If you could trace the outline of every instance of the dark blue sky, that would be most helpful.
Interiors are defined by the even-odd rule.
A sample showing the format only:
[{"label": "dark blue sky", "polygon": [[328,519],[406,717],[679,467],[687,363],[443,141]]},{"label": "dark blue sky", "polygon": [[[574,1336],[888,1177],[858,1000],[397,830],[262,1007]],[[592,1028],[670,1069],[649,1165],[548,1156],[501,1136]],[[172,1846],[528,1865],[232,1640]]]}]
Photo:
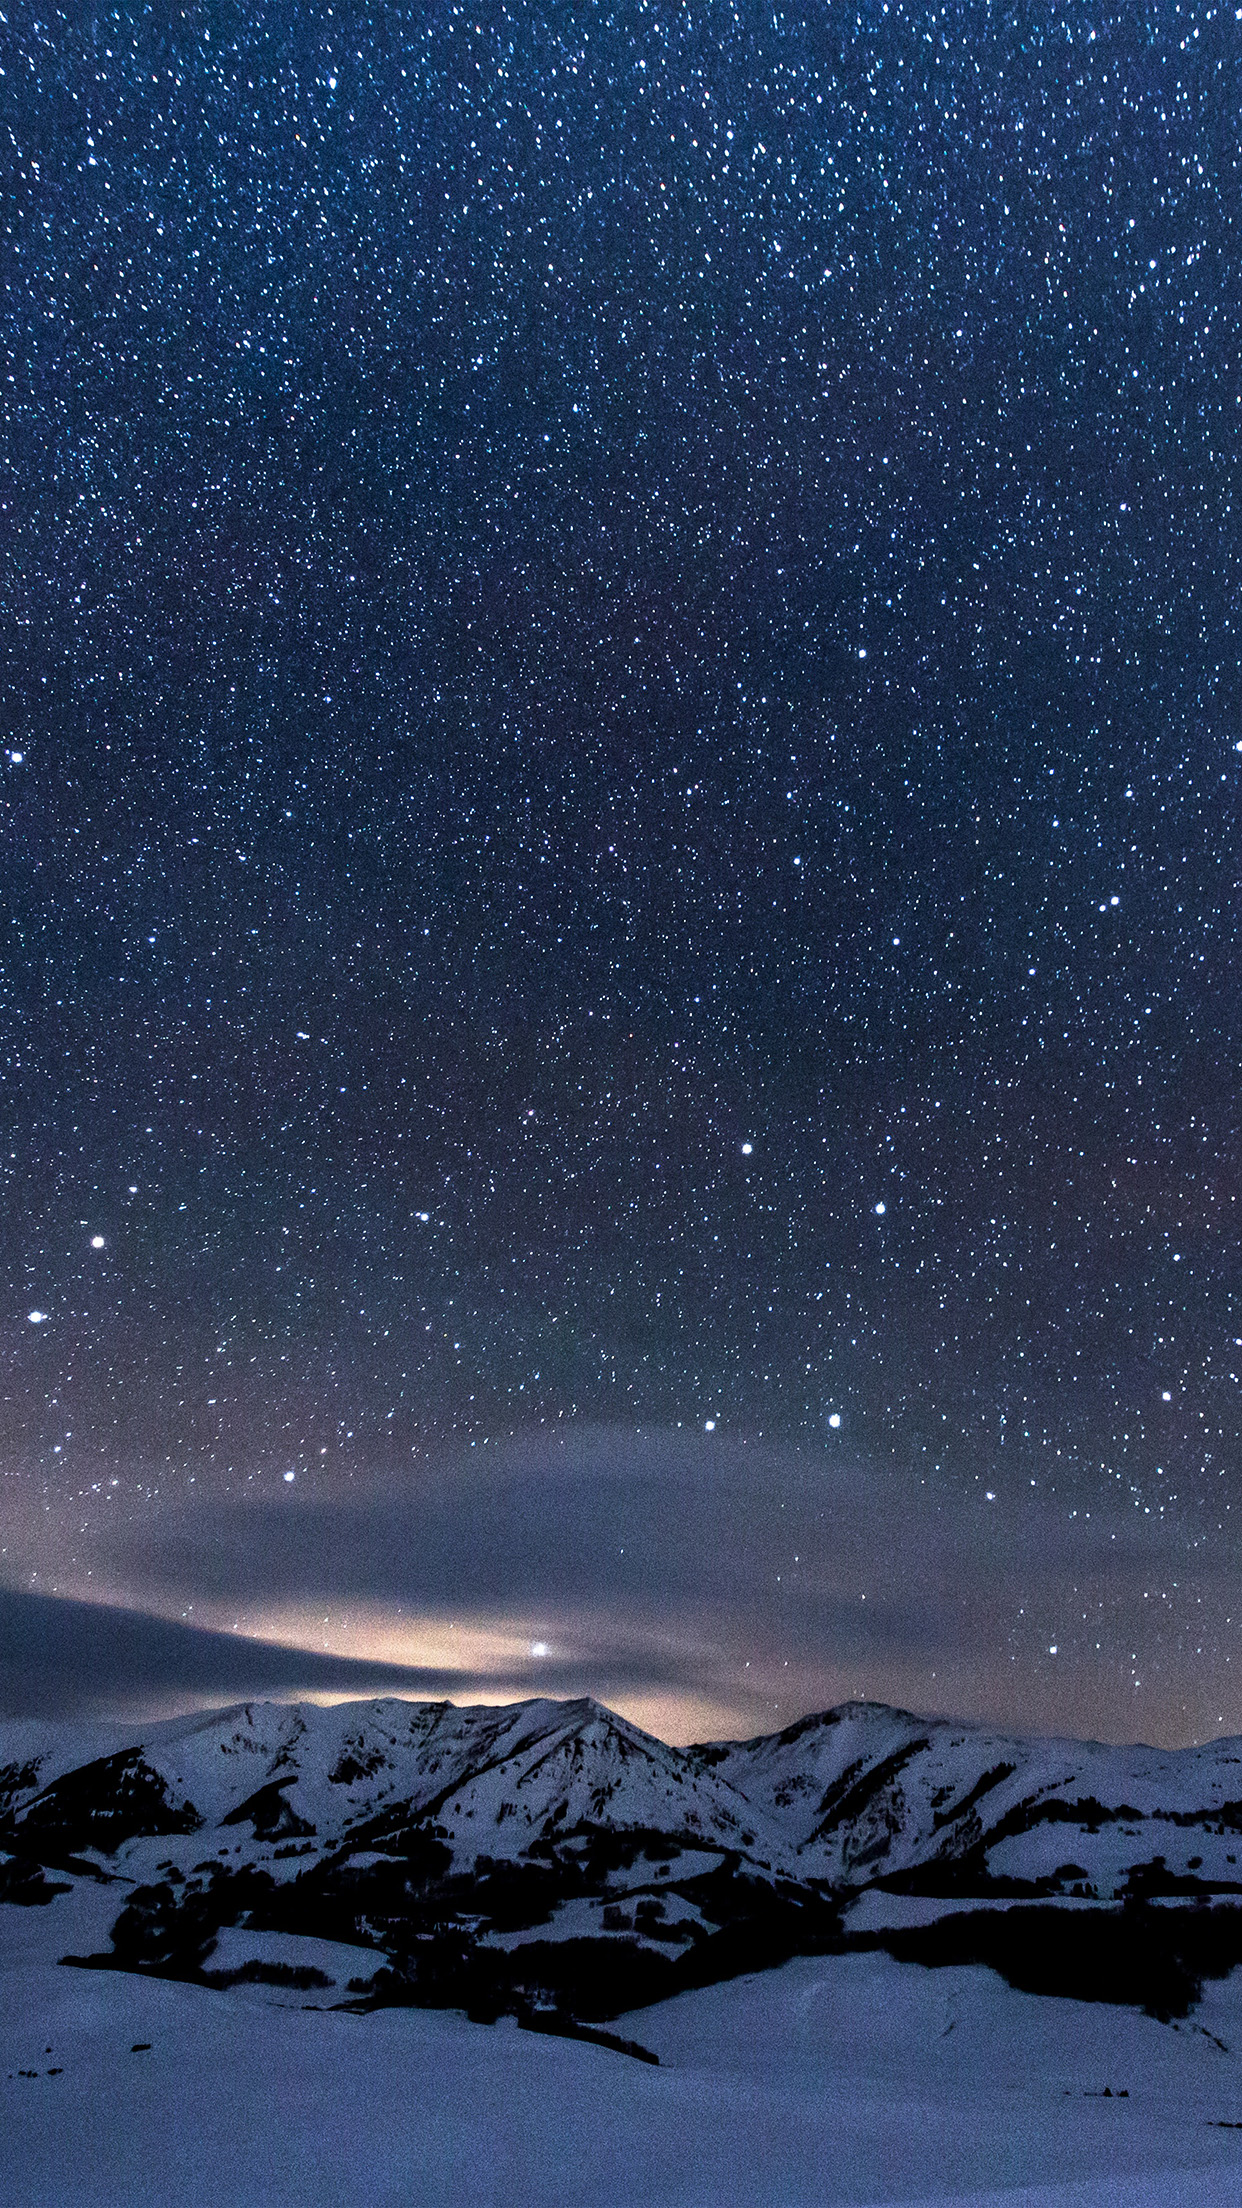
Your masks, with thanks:
[{"label": "dark blue sky", "polygon": [[[3,1248],[2,1569],[22,1584],[183,1608],[219,1579],[215,1526],[254,1510],[247,1599],[292,1599],[273,1526],[305,1508],[373,1527],[350,1599],[392,1603],[386,1529],[405,1528],[410,1613],[569,1618],[574,1593],[531,1512],[480,1514],[457,1581],[419,1556],[467,1457],[581,1429],[649,1495],[653,1458],[707,1510],[685,1443],[772,1450],[817,1492],[826,1555],[841,1494],[872,1528],[874,1579],[919,1512],[971,1529],[937,1569],[973,1654],[953,1691],[1041,1721],[1185,1733],[1241,1727],[1227,1593],[1239,1483],[1237,815],[1242,24],[1220,7],[1084,10],[633,5],[550,10],[232,7],[10,15],[5,69],[16,173],[5,219],[0,675],[4,701]],[[808,1637],[841,1692],[892,1687],[881,1654],[858,1664],[827,1592],[794,1624],[771,1557],[784,1490],[764,1457],[731,1543],[749,1608],[708,1575],[716,1616],[751,1620],[706,1666],[715,1707],[750,1693],[742,1642],[781,1669]],[[639,1582],[585,1566],[575,1615],[685,1614],[707,1595],[669,1536]],[[958,1630],[944,1621],[901,1691],[935,1705]],[[327,1538],[295,1543],[307,1617],[336,1587]],[[601,1558],[632,1519],[613,1481],[588,1486]],[[1136,1528],[1144,1586],[1116,1586],[1117,1527]],[[155,1561],[175,1520],[181,1579]]]}]

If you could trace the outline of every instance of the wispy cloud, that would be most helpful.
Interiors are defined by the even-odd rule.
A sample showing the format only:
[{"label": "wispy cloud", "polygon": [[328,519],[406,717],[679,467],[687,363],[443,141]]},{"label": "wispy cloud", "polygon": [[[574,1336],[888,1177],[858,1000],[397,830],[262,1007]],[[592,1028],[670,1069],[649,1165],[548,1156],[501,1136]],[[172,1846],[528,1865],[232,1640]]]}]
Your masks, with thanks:
[{"label": "wispy cloud", "polygon": [[[405,1691],[490,1699],[535,1693],[595,1693],[677,1739],[766,1728],[853,1694],[1070,1731],[1106,1722],[1111,1734],[1181,1738],[1215,1728],[1221,1683],[1193,1678],[1152,1633],[1151,1592],[1167,1559],[1168,1529],[1124,1517],[1073,1519],[1051,1494],[951,1490],[917,1475],[872,1477],[864,1461],[666,1430],[641,1434],[600,1426],[562,1437],[527,1436],[489,1459],[463,1451],[407,1482],[368,1481],[346,1496],[283,1484],[264,1498],[182,1505],[141,1523],[116,1524],[91,1552],[89,1590],[180,1633],[205,1627],[195,1659],[155,1636],[115,1663],[117,1694],[198,1692],[208,1671],[226,1691],[249,1665],[245,1690],[350,1692],[353,1677],[406,1679]],[[8,1658],[9,1706],[38,1700],[41,1656],[34,1644]],[[1150,1661],[1137,1686],[1128,1653],[1141,1624]],[[62,1592],[87,1592],[80,1565],[57,1575]],[[223,1646],[267,1651],[225,1660]]]}]

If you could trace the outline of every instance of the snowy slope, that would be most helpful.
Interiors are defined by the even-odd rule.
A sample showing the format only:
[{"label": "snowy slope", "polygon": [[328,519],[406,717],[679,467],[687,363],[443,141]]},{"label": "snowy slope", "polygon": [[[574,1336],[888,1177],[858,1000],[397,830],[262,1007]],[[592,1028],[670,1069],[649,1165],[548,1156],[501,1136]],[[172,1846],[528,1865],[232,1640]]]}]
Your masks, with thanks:
[{"label": "snowy slope", "polygon": [[[148,1727],[138,1740],[39,1738],[27,1727],[5,1746],[0,1792],[0,1896],[30,1908],[66,1882],[103,1881],[112,1907],[106,1935],[72,1951],[130,1968],[210,1981],[222,1971],[271,1970],[274,1942],[332,1940],[371,1951],[371,1968],[330,1975],[337,1992],[465,2007],[480,2015],[559,2008],[600,2018],[767,1950],[776,1957],[822,1943],[823,1903],[794,1877],[779,1836],[724,1779],[591,1701],[538,1701],[501,1708],[387,1701],[331,1707],[259,1704]],[[772,1881],[784,1870],[790,1893],[779,1900]],[[243,1932],[254,1952],[235,1952]]]},{"label": "snowy slope", "polygon": [[[382,1701],[332,1707],[260,1704],[145,1727],[9,1728],[0,1749],[0,2208],[190,2208],[209,2189],[220,2208],[521,2201],[525,2208],[828,2208],[934,2200],[994,2208],[1224,2208],[1242,2198],[1242,1973],[1227,1974],[1240,1935],[1231,1911],[1177,1896],[1179,1883],[1231,1895],[1240,1825],[1238,1743],[1178,1755],[1021,1739],[855,1704],[758,1741],[673,1750],[590,1701],[475,1708]],[[658,2066],[569,2037],[585,2021],[658,2056]],[[1111,1903],[1161,1883],[1172,1891],[1156,1909]],[[1067,1976],[1092,1998],[1061,1999]]]},{"label": "snowy slope", "polygon": [[256,1704],[152,1727],[137,1739],[90,1741],[96,1758],[87,1769],[80,1739],[36,1738],[32,1727],[11,1743],[0,1738],[0,1812],[12,1836],[45,1845],[58,1835],[67,1848],[111,1848],[141,1831],[210,1830],[234,1822],[266,1840],[313,1833],[322,1848],[340,1847],[381,1821],[386,1832],[434,1820],[439,1835],[465,1854],[518,1855],[535,1837],[554,1838],[588,1823],[698,1837],[735,1850],[763,1847],[752,1813],[727,1782],[590,1700],[565,1703],[539,1700],[501,1708],[388,1700],[323,1708],[313,1705]]},{"label": "snowy slope", "polygon": [[[1234,1741],[1180,1754],[1021,1738],[855,1703],[753,1741],[675,1750],[589,1700],[474,1707],[385,1700],[340,1706],[254,1704],[129,1731],[113,1727],[61,1734],[25,1725],[0,1738],[0,1920],[44,1915],[49,1929],[66,1919],[56,1888],[92,1889],[92,1937],[55,1951],[198,1982],[273,1972],[332,1941],[351,1955],[325,1975],[334,1996],[461,2007],[481,2017],[546,2011],[593,2021],[748,1970],[869,1938],[930,1962],[990,1961],[1014,1983],[1152,2006],[1155,2014],[1185,2014],[1212,1971],[1241,1956],[1242,1746]],[[918,1894],[989,1907],[1015,1902],[1094,1908],[1097,1929],[1067,1937],[1065,1920],[989,1921],[923,1939],[907,1905]],[[1116,1918],[1115,1901],[1168,1904],[1158,1926],[1147,1911]],[[1190,1904],[1206,1896],[1217,1902],[1209,1927]],[[874,1906],[841,1912],[863,1892]]]},{"label": "snowy slope", "polygon": [[[1106,1897],[1140,1883],[1152,1891],[1184,1881],[1223,1893],[1242,1886],[1242,1741],[1229,1740],[1175,1753],[997,1734],[960,1722],[921,1719],[880,1705],[858,1703],[802,1720],[776,1735],[695,1750],[704,1769],[724,1779],[785,1833],[804,1877],[825,1878],[835,1886],[865,1886],[883,1877],[928,1873],[927,1884],[981,1893],[1009,1884],[1056,1883],[1072,1888],[1084,1882]],[[1149,1868],[1158,1857],[1164,1874]]]},{"label": "snowy slope", "polygon": [[261,1987],[230,1992],[113,1973],[0,1966],[0,2208],[320,2208],[813,2208],[970,2201],[973,2208],[1236,2208],[1242,2181],[1242,2095],[1242,1991],[1223,1988],[1205,2016],[1213,2037],[1126,2014],[1015,1995],[984,1971],[922,1973],[870,1955],[805,1962],[689,1995],[625,2022],[660,2055],[658,2069],[593,2046],[406,2008],[361,2015],[273,2006]]}]

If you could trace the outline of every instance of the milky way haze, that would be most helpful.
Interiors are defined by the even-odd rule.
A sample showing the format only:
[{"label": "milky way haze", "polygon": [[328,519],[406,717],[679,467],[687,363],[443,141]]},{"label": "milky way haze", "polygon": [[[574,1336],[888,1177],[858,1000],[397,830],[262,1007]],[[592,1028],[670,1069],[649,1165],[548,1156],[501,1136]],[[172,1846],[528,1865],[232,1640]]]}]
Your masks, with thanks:
[{"label": "milky way haze", "polygon": [[93,1598],[286,1644],[270,1683],[290,1692],[288,1647],[400,1666],[438,1692],[597,1691],[672,1732],[766,1727],[837,1696],[866,1692],[1028,1724],[1181,1740],[1241,1727],[1238,1288],[1239,285],[1242,28],[1232,7],[780,7],[256,5],[11,15],[3,37],[11,183],[5,222],[3,550],[3,1533],[11,1707],[158,1702],[148,1672],[68,1659],[54,1694],[33,1656],[31,1595]]}]

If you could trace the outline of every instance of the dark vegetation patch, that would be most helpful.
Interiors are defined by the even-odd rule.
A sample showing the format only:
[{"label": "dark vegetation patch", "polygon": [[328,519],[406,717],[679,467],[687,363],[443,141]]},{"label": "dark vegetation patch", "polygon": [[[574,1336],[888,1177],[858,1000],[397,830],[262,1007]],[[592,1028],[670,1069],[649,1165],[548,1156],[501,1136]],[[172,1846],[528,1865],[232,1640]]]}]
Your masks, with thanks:
[{"label": "dark vegetation patch", "polygon": [[37,1786],[41,1761],[34,1759],[24,1763],[12,1762],[0,1766],[0,1811],[8,1811],[20,1795],[34,1791]]},{"label": "dark vegetation patch", "polygon": [[446,1870],[452,1859],[451,1851],[439,1836],[442,1829],[419,1821],[407,1804],[388,1805],[380,1814],[352,1828],[347,1846],[324,1861],[338,1864],[354,1853],[373,1852],[398,1857],[424,1877],[435,1876]]},{"label": "dark vegetation patch", "polygon": [[221,1826],[234,1826],[249,1822],[256,1837],[263,1841],[287,1838],[314,1837],[315,1827],[297,1814],[286,1799],[284,1790],[294,1784],[298,1774],[292,1773],[265,1785],[221,1818]]},{"label": "dark vegetation patch", "polygon": [[441,1934],[414,1941],[377,1973],[370,1994],[357,2004],[367,2009],[390,2006],[461,2008],[475,2021],[494,2022],[504,2014],[522,2019],[535,2014],[556,2018],[596,2022],[665,1998],[673,1963],[635,1940],[582,1938],[559,1941],[529,1941],[511,1952],[479,1946],[467,1934],[446,1928]]},{"label": "dark vegetation patch", "polygon": [[192,1879],[175,1886],[168,1878],[133,1891],[111,1929],[113,1956],[95,1959],[117,1968],[165,1976],[197,1980],[222,1928],[256,1920],[275,1888],[270,1874],[249,1865],[233,1870],[214,1867],[207,1879]]},{"label": "dark vegetation patch", "polygon": [[[1094,1899],[1095,1891],[1089,1870],[1078,1861],[1066,1861],[1051,1872],[1035,1879],[991,1872],[983,1847],[974,1847],[957,1856],[946,1856],[905,1870],[883,1874],[872,1883],[882,1891],[934,1898],[979,1900],[1051,1900],[1065,1893],[1067,1886]],[[1161,1854],[1128,1869],[1124,1889],[1125,1899],[1190,1898],[1242,1892],[1242,1880],[1194,1875],[1203,1860],[1196,1857],[1184,1872],[1172,1871]]]},{"label": "dark vegetation patch", "polygon": [[585,2025],[561,2013],[531,2012],[517,2019],[526,2030],[581,2040],[604,2047],[658,2067],[659,2059],[656,2054],[639,2043],[598,2027]]},{"label": "dark vegetation patch", "polygon": [[1035,1900],[1050,1898],[1060,1892],[1060,1872],[1036,1880],[991,1872],[981,1851],[973,1850],[956,1856],[948,1855],[906,1870],[883,1874],[871,1883],[881,1891],[932,1898],[979,1900]]},{"label": "dark vegetation patch", "polygon": [[324,1972],[313,1965],[297,1965],[252,1959],[235,1968],[202,1971],[203,1982],[210,1986],[224,1989],[241,1983],[258,1983],[297,1990],[330,1989],[335,1981]]},{"label": "dark vegetation patch", "polygon": [[176,1807],[169,1801],[164,1780],[146,1762],[136,1747],[92,1762],[61,1776],[18,1813],[0,1820],[0,1846],[50,1862],[63,1862],[66,1854],[89,1848],[110,1854],[136,1835],[190,1834],[201,1826],[202,1819],[191,1803]]},{"label": "dark vegetation patch", "polygon": [[21,1857],[0,1857],[0,1901],[29,1906],[49,1904],[58,1894],[72,1890],[70,1882],[49,1880],[40,1863]]},{"label": "dark vegetation patch", "polygon": [[1220,1892],[1242,1892],[1242,1882],[1216,1879],[1204,1880],[1192,1874],[1201,1864],[1202,1858],[1193,1858],[1185,1873],[1171,1872],[1163,1855],[1155,1855],[1148,1861],[1132,1866],[1127,1874],[1125,1896],[1126,1900],[1141,1900],[1162,1897],[1198,1897]]},{"label": "dark vegetation patch", "polygon": [[1137,1902],[1114,1908],[1072,1911],[1046,1907],[961,1912],[928,1926],[850,1936],[848,1947],[886,1951],[897,1960],[932,1967],[984,1965],[996,1971],[1009,1985],[1025,1992],[1138,2007],[1164,2022],[1185,2016],[1201,1996],[1204,1980],[1225,1977],[1242,1959],[1242,1909],[1235,1906],[1173,1910]]},{"label": "dark vegetation patch", "polygon": [[388,1760],[381,1750],[376,1749],[357,1755],[347,1748],[342,1754],[328,1776],[331,1783],[351,1785],[371,1776],[378,1770],[384,1767]]},{"label": "dark vegetation patch", "polygon": [[621,1832],[602,1826],[582,1825],[562,1837],[536,1840],[523,1852],[527,1860],[557,1863],[565,1870],[576,1863],[585,1882],[583,1890],[595,1890],[618,1872],[631,1872],[640,1861],[666,1865],[678,1859],[685,1850],[721,1855],[720,1844],[696,1835],[675,1837],[657,1828],[631,1828]]},{"label": "dark vegetation patch", "polygon": [[1016,1767],[1013,1763],[1002,1761],[981,1775],[970,1790],[958,1803],[947,1809],[938,1809],[933,1818],[933,1829],[938,1830],[965,1817],[984,1795],[1013,1774]]},{"label": "dark vegetation patch", "polygon": [[1145,1821],[1143,1813],[1130,1805],[1107,1806],[1092,1796],[1069,1799],[1057,1795],[1042,1799],[1029,1797],[1016,1805],[988,1830],[983,1845],[990,1849],[1007,1838],[1028,1833],[1041,1824],[1071,1823],[1094,1835],[1109,1823],[1140,1824]]},{"label": "dark vegetation patch", "polygon": [[1160,1820],[1182,1827],[1198,1827],[1206,1831],[1215,1831],[1222,1836],[1227,1832],[1242,1833],[1242,1801],[1235,1800],[1196,1810],[1181,1811],[1158,1807],[1151,1812],[1153,1820]]},{"label": "dark vegetation patch", "polygon": [[[546,2018],[539,2029],[598,2024],[693,1988],[778,1966],[796,1955],[871,1949],[929,1967],[982,1963],[1025,1992],[1137,2006],[1165,2021],[1188,2014],[1209,1978],[1221,1977],[1242,1961],[1242,1907],[1159,1907],[1159,1858],[1123,1905],[1075,1911],[1039,1905],[1001,1911],[982,1906],[923,1927],[845,1935],[835,1901],[825,1895],[756,1878],[732,1861],[648,1895],[632,1895],[640,1938],[614,1930],[562,1940],[532,1938],[509,1950],[483,1944],[488,1930],[525,1931],[547,1921],[569,1884],[581,1891],[583,1862],[480,1862],[478,1876],[398,1859],[371,1865],[319,1864],[283,1883],[257,1867],[204,1866],[204,1874],[176,1885],[169,1877],[131,1893],[113,1928],[111,1955],[84,1959],[95,1965],[224,1985],[250,1980],[307,1988],[331,1981],[287,1973],[299,1967],[255,1962],[234,1971],[211,1970],[209,1959],[224,1927],[306,1934],[378,1951],[375,1978],[356,1987],[358,2008],[398,2005],[463,2009],[478,2020]],[[674,1894],[695,1907],[695,1921],[665,1926],[660,1912]],[[668,1935],[663,1953],[650,1942]]]},{"label": "dark vegetation patch", "polygon": [[661,1954],[636,1938],[606,1936],[527,1941],[512,1951],[481,1946],[458,1925],[387,1945],[391,1964],[377,1975],[368,2005],[460,2006],[482,2021],[539,2010],[597,2023],[687,1990],[778,1965],[798,1954],[827,1952],[840,1944],[840,1919],[835,1905],[791,1887],[787,1893],[725,1867],[670,1889],[697,1905],[714,1929],[642,1926],[677,1941],[677,1954]]},{"label": "dark vegetation patch", "polygon": [[[453,1872],[451,1850],[425,1835],[420,1850],[359,1864],[348,1855],[310,1865],[297,1877],[278,1881],[262,1868],[204,1862],[188,1880],[167,1875],[130,1893],[113,1926],[111,1954],[84,1959],[93,1965],[222,1985],[256,1972],[222,1972],[209,1966],[218,1935],[225,1928],[304,1934],[377,1950],[377,1974],[352,2005],[462,2008],[480,2019],[538,2014],[594,2025],[692,1987],[772,1967],[796,1954],[826,1952],[840,1943],[840,1911],[825,1894],[756,1877],[731,1856],[700,1875],[629,1892],[637,1927],[634,1937],[607,1930],[570,1939],[528,1938],[512,1950],[485,1944],[482,1934],[534,1931],[568,1898],[606,1895],[620,1856],[630,1868],[652,1861],[667,1873],[677,1852],[666,1836],[581,1833],[568,1848],[517,1861],[480,1858],[469,1872]],[[663,1913],[674,1895],[693,1905],[695,1917],[668,1924]]]},{"label": "dark vegetation patch", "polygon": [[928,1738],[918,1738],[902,1746],[866,1769],[860,1769],[862,1759],[848,1767],[834,1784],[827,1789],[820,1805],[820,1821],[812,1838],[822,1838],[857,1816],[897,1778],[908,1762],[930,1744]]}]

